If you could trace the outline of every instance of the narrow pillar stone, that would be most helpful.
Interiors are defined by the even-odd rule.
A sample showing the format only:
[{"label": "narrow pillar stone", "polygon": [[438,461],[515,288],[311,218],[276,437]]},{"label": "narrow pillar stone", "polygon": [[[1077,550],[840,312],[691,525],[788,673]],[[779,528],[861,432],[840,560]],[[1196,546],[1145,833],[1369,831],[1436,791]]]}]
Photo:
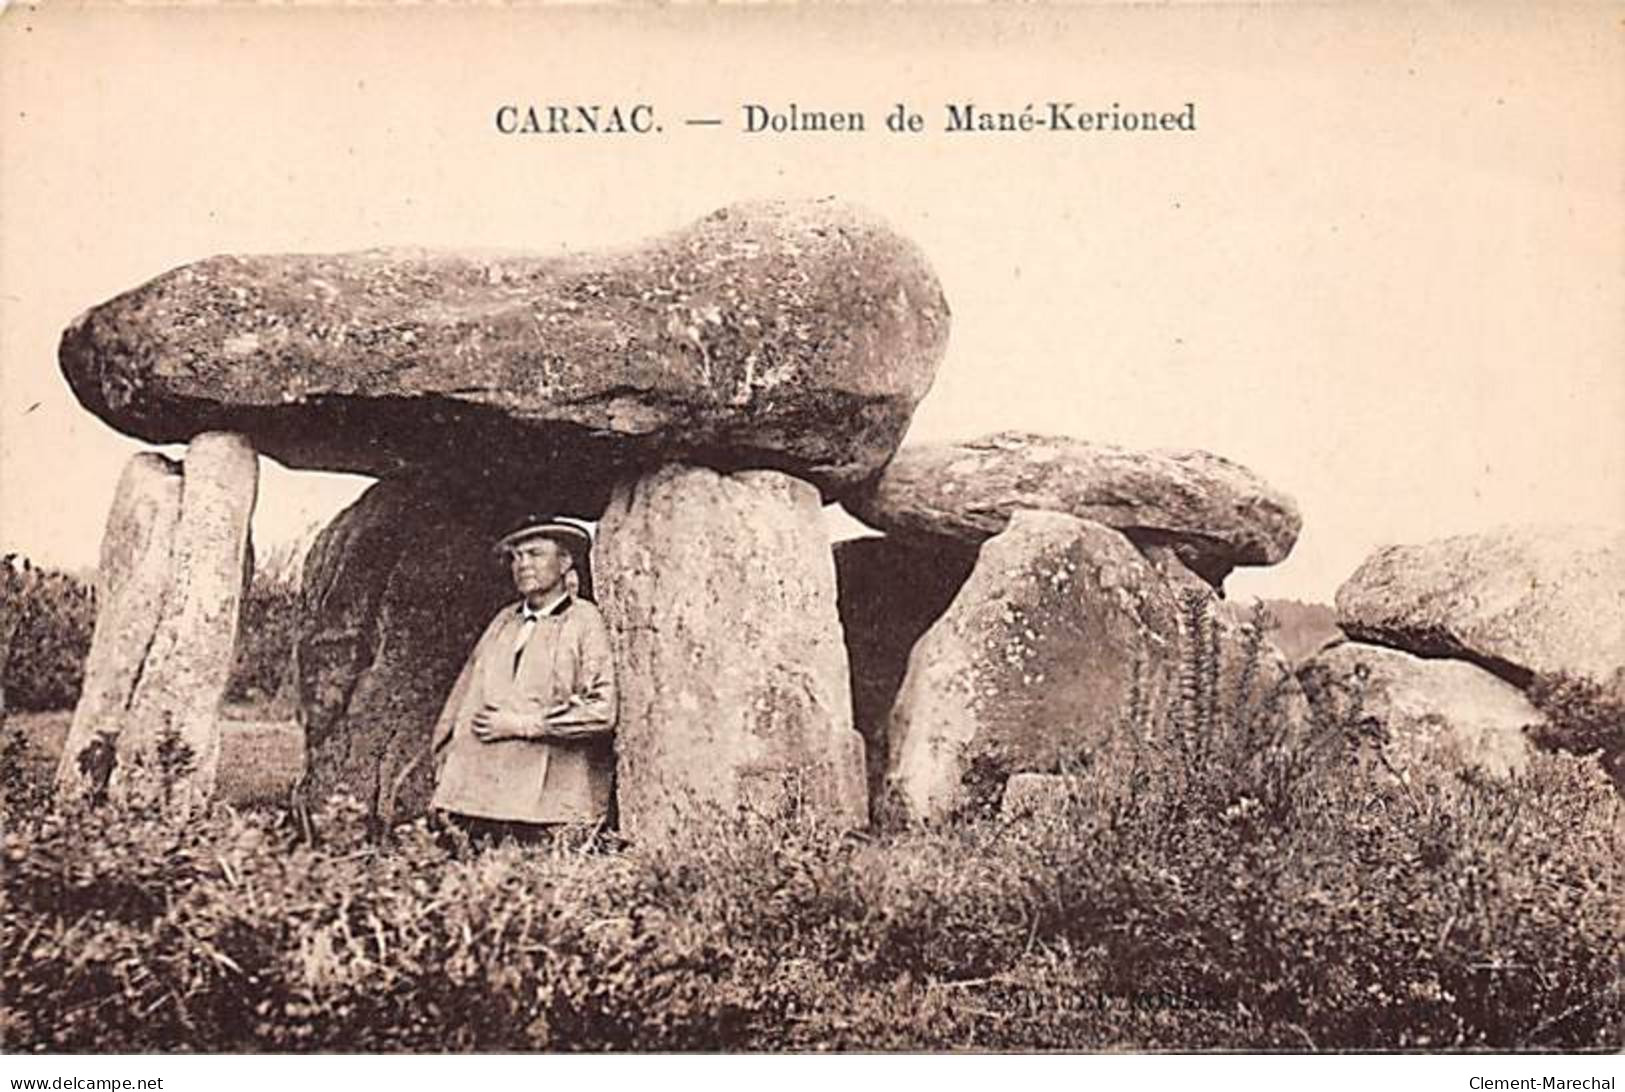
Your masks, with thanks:
[{"label": "narrow pillar stone", "polygon": [[233,433],[203,433],[192,440],[185,455],[179,514],[171,553],[170,588],[131,705],[128,725],[120,740],[119,760],[113,776],[114,789],[120,788],[121,774],[138,762],[150,763],[162,738],[169,730],[191,751],[193,766],[184,784],[175,786],[174,802],[190,807],[206,802],[215,788],[220,750],[220,708],[234,659],[239,610],[244,593],[250,522],[257,494],[258,468],[256,453],[247,438]]},{"label": "narrow pillar stone", "polygon": [[600,602],[615,641],[621,700],[617,740],[620,823],[633,840],[661,842],[708,806],[781,814],[798,808],[842,827],[863,826],[867,817],[863,743],[853,728],[847,656],[836,608],[834,567],[815,487],[778,471],[721,472],[671,464],[617,486],[600,524],[597,557]]},{"label": "narrow pillar stone", "polygon": [[96,621],[85,666],[83,684],[57,772],[58,792],[72,797],[104,789],[112,766],[112,746],[122,733],[165,603],[171,580],[171,550],[181,502],[182,482],[180,465],[158,454],[144,452],[131,457],[121,476],[107,520],[99,560]]}]

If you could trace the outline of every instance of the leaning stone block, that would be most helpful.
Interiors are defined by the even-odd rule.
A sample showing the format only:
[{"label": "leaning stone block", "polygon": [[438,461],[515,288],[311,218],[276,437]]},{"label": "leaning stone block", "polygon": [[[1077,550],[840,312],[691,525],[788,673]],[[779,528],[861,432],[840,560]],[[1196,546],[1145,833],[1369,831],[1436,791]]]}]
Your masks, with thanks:
[{"label": "leaning stone block", "polygon": [[160,619],[165,613],[171,586],[172,545],[181,505],[182,481],[180,465],[155,453],[139,453],[128,462],[118,484],[102,541],[97,583],[97,615],[80,694],[57,772],[58,790],[71,796],[104,789],[112,769],[113,745],[123,733],[138,682],[146,668]]},{"label": "leaning stone block", "polygon": [[185,455],[179,517],[174,532],[169,593],[130,706],[129,721],[121,739],[113,786],[135,762],[151,763],[162,737],[171,733],[190,750],[193,768],[185,783],[177,787],[176,799],[193,805],[209,800],[215,786],[220,748],[220,708],[235,656],[238,616],[247,576],[250,522],[257,494],[258,468],[255,450],[244,436],[231,433],[205,433],[191,440]]}]

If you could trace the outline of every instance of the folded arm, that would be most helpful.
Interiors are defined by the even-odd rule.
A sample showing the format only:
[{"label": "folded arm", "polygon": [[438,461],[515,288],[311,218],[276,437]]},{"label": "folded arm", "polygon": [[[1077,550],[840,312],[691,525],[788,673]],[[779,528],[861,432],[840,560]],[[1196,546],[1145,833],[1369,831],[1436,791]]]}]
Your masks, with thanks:
[{"label": "folded arm", "polygon": [[617,717],[617,693],[613,660],[607,633],[596,616],[583,634],[574,689],[567,699],[542,709],[533,701],[516,708],[488,704],[472,717],[472,731],[476,738],[486,742],[508,739],[567,741],[607,737],[613,734]]}]

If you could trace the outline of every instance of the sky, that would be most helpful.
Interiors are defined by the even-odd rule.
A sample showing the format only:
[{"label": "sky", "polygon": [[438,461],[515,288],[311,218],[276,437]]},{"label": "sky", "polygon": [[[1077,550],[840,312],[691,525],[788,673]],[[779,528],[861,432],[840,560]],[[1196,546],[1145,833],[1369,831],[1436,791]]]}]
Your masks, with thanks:
[{"label": "sky", "polygon": [[[1625,77],[1625,35],[1613,6],[1235,6],[434,10],[13,8],[0,21],[0,546],[49,565],[92,567],[118,473],[143,444],[114,432],[76,404],[55,363],[59,333],[80,312],[173,267],[219,253],[338,251],[388,245],[522,249],[547,254],[625,245],[678,227],[738,199],[835,195],[871,208],[924,249],[954,315],[947,353],[906,440],[930,443],[1019,428],[1135,447],[1199,447],[1241,462],[1298,501],[1305,529],[1285,562],[1232,575],[1231,593],[1326,601],[1374,548],[1522,522],[1625,522]],[[1055,99],[1091,109],[1197,110],[1192,133],[945,133],[947,103],[1013,110]],[[368,484],[361,478],[287,471],[265,459],[254,529],[261,550],[328,519]],[[493,122],[500,105],[651,102],[667,129],[649,137],[503,136]],[[865,133],[743,133],[744,104],[864,111]],[[926,132],[890,135],[882,119],[900,101],[925,116]],[[721,117],[722,127],[684,127],[682,117]]]}]

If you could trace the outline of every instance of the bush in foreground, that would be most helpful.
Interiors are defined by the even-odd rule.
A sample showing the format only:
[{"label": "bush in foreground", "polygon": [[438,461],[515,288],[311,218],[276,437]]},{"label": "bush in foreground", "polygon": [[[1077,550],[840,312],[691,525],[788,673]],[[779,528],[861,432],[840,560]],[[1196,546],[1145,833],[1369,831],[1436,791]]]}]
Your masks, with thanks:
[{"label": "bush in foreground", "polygon": [[[803,817],[705,816],[666,850],[609,852],[589,838],[535,852],[508,847],[479,854],[411,826],[386,845],[365,842],[361,815],[340,808],[318,818],[321,846],[297,845],[275,815],[216,812],[182,824],[152,803],[63,813],[13,810],[7,818],[0,900],[0,1046],[13,1051],[964,1049],[1618,1049],[1625,1006],[1619,973],[1625,953],[1619,910],[1625,845],[1617,800],[1592,763],[1566,755],[1538,755],[1527,778],[1505,785],[1452,775],[1409,785],[1362,775],[1339,740],[1238,728],[1269,702],[1214,702],[1193,670],[1188,700],[1168,725],[1148,726],[1134,775],[1115,787],[1083,778],[1066,806],[1021,823],[971,822],[864,837],[830,831]],[[1179,735],[1202,725],[1218,736],[1199,747]]]},{"label": "bush in foreground", "polygon": [[1617,689],[1610,689],[1589,678],[1557,673],[1535,676],[1528,690],[1529,699],[1547,720],[1529,731],[1537,746],[1573,754],[1594,756],[1613,779],[1619,792],[1625,795],[1625,700]]},{"label": "bush in foreground", "polygon": [[794,821],[717,823],[666,854],[598,854],[585,847],[460,853],[415,827],[388,848],[342,837],[319,848],[296,846],[266,816],[219,814],[185,826],[150,812],[103,810],[7,824],[0,932],[0,1035],[6,1050],[308,1050],[1136,1048],[1613,1048],[1620,1043],[1619,843],[1569,758],[1543,757],[1531,782],[1512,791],[1465,784],[1411,801],[1384,794],[1321,801],[1324,817],[1279,835],[1236,821],[1177,831],[1149,828],[1129,815],[906,833],[870,842]]}]

